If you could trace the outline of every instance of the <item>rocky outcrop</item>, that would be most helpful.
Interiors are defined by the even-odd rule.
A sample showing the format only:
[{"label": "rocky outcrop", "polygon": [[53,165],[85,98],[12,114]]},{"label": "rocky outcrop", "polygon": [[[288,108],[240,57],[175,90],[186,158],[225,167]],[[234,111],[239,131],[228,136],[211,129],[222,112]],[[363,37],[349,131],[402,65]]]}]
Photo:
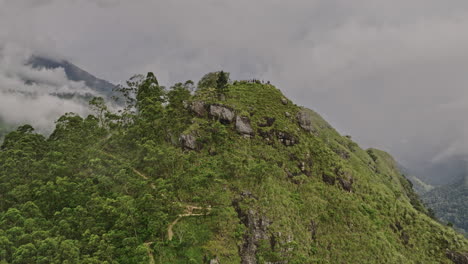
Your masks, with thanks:
[{"label": "rocky outcrop", "polygon": [[200,117],[204,117],[207,113],[206,106],[204,102],[200,101],[195,101],[191,103],[189,107],[190,107],[190,110],[198,116]]},{"label": "rocky outcrop", "polygon": [[298,123],[300,126],[300,127],[309,132],[310,132],[313,130],[312,123],[312,119],[309,112],[306,110],[302,110],[298,112],[296,116]]},{"label": "rocky outcrop", "polygon": [[250,119],[247,117],[236,116],[236,130],[241,134],[249,137],[253,135],[254,133],[250,123]]},{"label": "rocky outcrop", "polygon": [[344,191],[352,192],[352,186],[354,182],[354,180],[350,171],[344,170],[342,168],[338,167],[335,170],[335,175],[337,176],[336,180],[338,181]]},{"label": "rocky outcrop", "polygon": [[352,192],[352,190],[353,178],[346,179],[344,178],[339,177],[338,180],[341,186],[345,191]]},{"label": "rocky outcrop", "polygon": [[324,182],[330,185],[334,185],[336,180],[337,179],[333,176],[331,176],[325,173],[324,174],[323,172],[322,177],[323,182]]},{"label": "rocky outcrop", "polygon": [[210,105],[210,116],[218,120],[222,123],[224,124],[228,124],[232,123],[235,117],[235,114],[233,110],[228,107],[221,105]]},{"label": "rocky outcrop", "polygon": [[274,123],[277,120],[273,117],[264,117],[264,122],[258,124],[259,127],[271,127]]},{"label": "rocky outcrop", "polygon": [[279,139],[281,143],[282,143],[286,146],[292,146],[298,143],[298,141],[294,136],[289,133],[280,131],[279,130],[276,134],[278,139]]},{"label": "rocky outcrop", "polygon": [[468,253],[461,253],[452,251],[448,251],[447,250],[446,255],[453,263],[458,264],[468,264]]},{"label": "rocky outcrop", "polygon": [[264,240],[269,240],[270,238],[268,234],[268,227],[273,223],[263,215],[253,208],[249,208],[241,205],[242,201],[247,198],[248,199],[255,199],[250,192],[243,192],[240,197],[233,201],[233,206],[236,211],[241,222],[247,229],[243,237],[243,244],[240,246],[239,251],[241,258],[241,264],[256,264],[257,262],[256,254],[261,241]]},{"label": "rocky outcrop", "polygon": [[283,105],[287,105],[288,104],[288,100],[284,97],[283,98],[282,96],[281,101]]},{"label": "rocky outcrop", "polygon": [[211,259],[209,263],[212,264],[220,264],[219,260],[217,259]]},{"label": "rocky outcrop", "polygon": [[294,136],[291,134],[287,132],[274,130],[264,131],[259,129],[258,132],[261,137],[271,144],[272,143],[274,138],[277,138],[280,142],[286,146],[292,146],[299,143],[298,139]]},{"label": "rocky outcrop", "polygon": [[181,145],[184,149],[191,150],[196,150],[198,146],[197,145],[197,141],[195,136],[191,134],[183,134],[179,137],[179,141]]}]

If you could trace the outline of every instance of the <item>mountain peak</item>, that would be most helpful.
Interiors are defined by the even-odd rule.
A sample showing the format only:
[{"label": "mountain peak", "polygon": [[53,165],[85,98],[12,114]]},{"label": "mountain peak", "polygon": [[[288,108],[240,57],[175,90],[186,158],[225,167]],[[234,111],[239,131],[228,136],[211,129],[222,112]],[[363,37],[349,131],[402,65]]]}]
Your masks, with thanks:
[{"label": "mountain peak", "polygon": [[72,81],[83,81],[87,86],[95,91],[100,93],[109,97],[116,85],[102,79],[98,78],[86,71],[75,65],[67,60],[60,60],[48,57],[42,56],[33,56],[29,59],[28,64],[37,69],[45,68],[46,69],[52,69],[63,68],[64,71],[68,79]]}]

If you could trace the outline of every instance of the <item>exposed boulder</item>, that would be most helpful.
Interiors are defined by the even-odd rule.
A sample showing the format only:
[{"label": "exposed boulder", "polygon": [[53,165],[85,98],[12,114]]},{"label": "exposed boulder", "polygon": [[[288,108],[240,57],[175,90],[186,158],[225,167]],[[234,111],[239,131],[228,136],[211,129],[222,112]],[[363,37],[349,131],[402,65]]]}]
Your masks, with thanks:
[{"label": "exposed boulder", "polygon": [[197,148],[197,141],[195,136],[191,134],[183,134],[179,137],[179,141],[184,149],[192,150],[196,150]]},{"label": "exposed boulder", "polygon": [[219,260],[217,259],[211,259],[209,263],[212,264],[220,264]]},{"label": "exposed boulder", "polygon": [[274,123],[276,120],[276,118],[272,117],[264,117],[265,122],[261,123],[258,124],[259,127],[271,127]]},{"label": "exposed boulder", "polygon": [[349,192],[353,192],[352,191],[353,178],[347,179],[339,177],[338,180],[343,189]]},{"label": "exposed boulder", "polygon": [[285,116],[289,118],[290,116],[291,118],[291,114],[289,112],[285,112]]},{"label": "exposed boulder", "polygon": [[298,143],[298,141],[294,136],[289,133],[280,131],[279,130],[276,134],[278,139],[286,146],[292,146]]},{"label": "exposed boulder", "polygon": [[234,111],[227,107],[222,105],[210,105],[210,115],[215,118],[218,119],[221,123],[225,124],[229,124],[233,122],[235,115]]},{"label": "exposed boulder", "polygon": [[309,163],[307,163],[303,161],[298,164],[298,167],[302,173],[310,177],[312,174],[310,170],[308,168]]},{"label": "exposed boulder", "polygon": [[274,130],[264,131],[260,129],[259,128],[258,132],[260,136],[266,140],[270,145],[273,141],[273,138],[277,138],[280,142],[286,146],[292,146],[299,143],[298,139],[294,136],[291,134],[287,132]]},{"label": "exposed boulder", "polygon": [[446,255],[453,263],[458,264],[468,264],[468,253],[461,253],[452,251],[448,251],[447,250]]},{"label": "exposed boulder", "polygon": [[287,105],[288,104],[288,100],[284,97],[283,98],[282,96],[281,101],[283,105]]},{"label": "exposed boulder", "polygon": [[195,101],[190,104],[190,110],[197,115],[197,116],[202,117],[206,115],[207,111],[205,107],[206,107],[204,102],[200,101]]},{"label": "exposed boulder", "polygon": [[250,123],[250,119],[247,117],[236,116],[236,129],[240,134],[248,136],[252,136],[254,133]]},{"label": "exposed boulder", "polygon": [[323,172],[322,177],[323,182],[324,182],[330,185],[334,185],[336,180],[336,178],[325,173],[324,174]]},{"label": "exposed boulder", "polygon": [[300,127],[309,132],[311,132],[313,128],[312,125],[312,119],[309,112],[306,110],[302,110],[298,112],[296,116],[298,122],[300,126]]}]

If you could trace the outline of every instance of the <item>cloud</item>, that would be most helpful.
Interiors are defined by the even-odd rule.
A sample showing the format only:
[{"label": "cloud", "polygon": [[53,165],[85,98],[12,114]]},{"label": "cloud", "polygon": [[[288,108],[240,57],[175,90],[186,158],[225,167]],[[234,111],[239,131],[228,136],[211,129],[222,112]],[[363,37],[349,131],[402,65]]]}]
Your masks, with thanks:
[{"label": "cloud", "polygon": [[[154,71],[162,83],[169,84],[187,79],[197,80],[207,72],[222,69],[230,71],[233,78],[242,79],[253,77],[272,81],[287,95],[299,103],[318,111],[343,133],[350,134],[364,147],[373,146],[388,150],[407,166],[418,167],[438,158],[468,152],[467,124],[465,118],[468,102],[468,78],[465,72],[468,65],[468,2],[460,0],[447,1],[431,0],[354,0],[297,0],[219,1],[211,0],[189,1],[166,1],[138,0],[132,1],[52,0],[39,2],[31,1],[0,1],[0,39],[22,43],[32,51],[66,57],[92,73],[114,82],[122,81],[134,74]],[[47,73],[58,78],[61,73]]]},{"label": "cloud", "polygon": [[[0,120],[11,125],[18,125],[26,123],[33,125],[39,131],[45,133],[51,132],[55,120],[66,112],[74,112],[83,115],[88,114],[88,106],[84,96],[91,95],[99,96],[100,95],[88,87],[82,82],[76,82],[68,80],[63,68],[52,69],[38,68],[34,68],[27,63],[31,55],[26,48],[23,48],[17,44],[3,45],[0,51]],[[64,99],[63,95],[69,95],[71,94],[75,95],[70,98]]]}]

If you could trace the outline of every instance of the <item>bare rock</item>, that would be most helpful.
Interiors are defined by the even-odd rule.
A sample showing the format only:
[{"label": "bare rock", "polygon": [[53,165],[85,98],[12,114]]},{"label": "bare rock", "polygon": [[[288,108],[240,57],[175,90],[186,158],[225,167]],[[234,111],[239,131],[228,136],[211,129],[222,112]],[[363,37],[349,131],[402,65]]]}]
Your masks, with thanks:
[{"label": "bare rock", "polygon": [[298,141],[292,134],[285,132],[281,131],[277,131],[276,133],[277,137],[280,141],[282,143],[286,146],[292,146],[298,143]]},{"label": "bare rock", "polygon": [[190,106],[190,110],[198,116],[201,117],[205,116],[207,112],[205,107],[205,103],[201,101],[193,101]]},{"label": "bare rock", "polygon": [[217,259],[211,259],[209,263],[212,264],[220,264],[219,260]]},{"label": "bare rock", "polygon": [[236,119],[236,129],[240,134],[245,135],[252,136],[254,133],[250,123],[250,119],[247,117],[243,117],[237,116]]},{"label": "bare rock", "polygon": [[281,101],[283,105],[287,105],[288,104],[288,100],[284,97],[283,98],[282,96]]},{"label": "bare rock", "polygon": [[210,105],[210,115],[215,118],[219,120],[220,122],[224,124],[228,124],[232,123],[235,117],[235,115],[234,111],[227,107],[222,105]]},{"label": "bare rock", "polygon": [[452,251],[448,251],[447,250],[446,255],[453,263],[458,264],[468,264],[468,253],[461,253]]},{"label": "bare rock", "polygon": [[195,136],[190,134],[183,134],[179,137],[179,141],[184,149],[192,150],[196,150],[197,148],[197,141]]},{"label": "bare rock", "polygon": [[299,140],[293,135],[287,132],[274,130],[264,131],[260,129],[259,128],[258,132],[260,136],[266,140],[269,144],[273,143],[273,138],[277,138],[280,142],[286,146],[292,146],[299,143]]},{"label": "bare rock", "polygon": [[323,172],[322,177],[323,182],[324,182],[330,185],[334,185],[336,180],[336,178],[325,173],[324,174]]},{"label": "bare rock", "polygon": [[273,223],[263,215],[256,210],[241,205],[243,200],[247,197],[244,195],[242,195],[238,199],[233,200],[233,206],[237,213],[240,220],[247,230],[243,237],[243,244],[240,246],[239,251],[241,258],[241,264],[256,264],[257,260],[256,255],[259,247],[262,240],[269,240],[269,235],[268,228]]},{"label": "bare rock", "polygon": [[312,127],[312,120],[309,112],[305,110],[302,110],[298,112],[296,116],[298,122],[300,126],[300,127],[309,132],[311,132],[313,128]]},{"label": "bare rock", "polygon": [[285,112],[285,116],[289,118],[290,116],[291,118],[291,114],[289,112]]},{"label": "bare rock", "polygon": [[338,178],[338,180],[340,183],[340,184],[345,191],[352,192],[352,190],[353,178],[347,179],[343,178],[339,177],[341,178]]},{"label": "bare rock", "polygon": [[271,127],[274,123],[277,120],[273,117],[264,117],[265,122],[258,124],[259,127]]}]

